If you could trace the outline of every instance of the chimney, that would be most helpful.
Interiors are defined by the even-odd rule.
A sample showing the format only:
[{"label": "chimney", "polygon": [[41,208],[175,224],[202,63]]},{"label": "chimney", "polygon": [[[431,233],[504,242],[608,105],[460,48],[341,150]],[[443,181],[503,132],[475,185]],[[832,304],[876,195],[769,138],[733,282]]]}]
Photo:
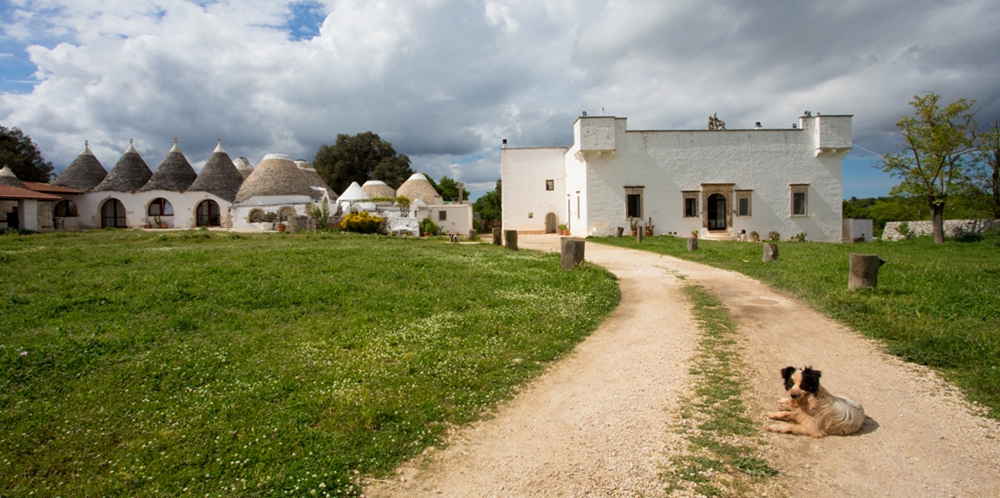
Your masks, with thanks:
[{"label": "chimney", "polygon": [[502,148],[504,148],[504,150],[507,146],[507,139],[503,139],[502,142]]}]

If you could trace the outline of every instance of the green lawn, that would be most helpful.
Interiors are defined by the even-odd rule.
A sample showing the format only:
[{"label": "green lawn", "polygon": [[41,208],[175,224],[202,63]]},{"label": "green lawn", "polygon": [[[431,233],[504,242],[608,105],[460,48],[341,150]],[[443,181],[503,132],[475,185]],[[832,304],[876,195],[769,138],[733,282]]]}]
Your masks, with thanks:
[{"label": "green lawn", "polygon": [[[995,241],[999,233],[977,242],[948,241],[937,246],[927,237],[897,242],[878,242],[866,244],[844,244],[780,242],[778,262],[762,263],[762,244],[699,240],[697,252],[687,252],[685,239],[672,237],[648,237],[640,246],[631,238],[594,238],[594,242],[637,248],[737,271],[801,298],[820,311],[871,337],[882,340],[888,351],[907,360],[936,368],[962,388],[969,399],[988,406],[994,419],[1000,417],[1000,249]],[[877,290],[848,291],[849,254],[853,252],[878,255],[890,263],[880,269]]]},{"label": "green lawn", "polygon": [[618,288],[609,272],[590,264],[575,272],[559,271],[559,255],[526,251],[512,252],[490,245],[452,245],[441,241],[333,234],[242,235],[204,231],[158,232],[108,231],[0,237],[0,495],[83,496],[120,495],[356,495],[361,477],[383,473],[440,441],[448,425],[473,421],[587,336],[618,303]]}]

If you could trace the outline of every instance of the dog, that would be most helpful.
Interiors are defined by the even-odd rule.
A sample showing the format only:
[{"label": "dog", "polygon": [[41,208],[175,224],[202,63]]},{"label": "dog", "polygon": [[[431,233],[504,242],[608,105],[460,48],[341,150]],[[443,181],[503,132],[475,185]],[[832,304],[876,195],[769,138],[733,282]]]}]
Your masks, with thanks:
[{"label": "dog", "polygon": [[865,420],[864,410],[861,404],[854,400],[843,396],[832,394],[820,385],[821,372],[808,366],[801,370],[790,366],[782,369],[781,374],[789,397],[780,399],[778,406],[780,411],[766,413],[769,419],[791,422],[787,424],[772,424],[766,426],[766,430],[774,432],[803,435],[819,438],[829,435],[850,435],[859,431]]}]

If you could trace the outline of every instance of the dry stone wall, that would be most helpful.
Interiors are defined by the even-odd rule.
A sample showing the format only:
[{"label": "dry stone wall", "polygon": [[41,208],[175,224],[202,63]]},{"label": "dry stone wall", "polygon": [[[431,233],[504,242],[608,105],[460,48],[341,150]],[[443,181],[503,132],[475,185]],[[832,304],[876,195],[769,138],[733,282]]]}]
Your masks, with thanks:
[{"label": "dry stone wall", "polygon": [[[933,233],[932,222],[928,221],[887,222],[881,240],[896,241],[926,235],[930,237]],[[1000,225],[1000,221],[991,219],[982,219],[978,220],[945,220],[943,226],[945,238],[958,238],[968,235],[981,233],[996,225]],[[906,229],[901,231],[905,223]]]}]

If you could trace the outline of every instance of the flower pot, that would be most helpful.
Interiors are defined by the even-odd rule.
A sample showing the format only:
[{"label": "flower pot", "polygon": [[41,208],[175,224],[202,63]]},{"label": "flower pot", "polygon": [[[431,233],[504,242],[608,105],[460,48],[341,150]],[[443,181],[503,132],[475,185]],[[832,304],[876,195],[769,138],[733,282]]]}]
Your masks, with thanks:
[{"label": "flower pot", "polygon": [[431,235],[431,233],[429,232],[424,232],[423,235],[425,237],[430,237]]},{"label": "flower pot", "polygon": [[152,228],[152,224],[150,223],[146,223],[145,226],[146,229],[150,229]]},{"label": "flower pot", "polygon": [[168,224],[164,222],[160,224],[160,228],[164,229],[168,228]]},{"label": "flower pot", "polygon": [[277,231],[280,233],[285,232],[285,231],[287,227],[285,224],[281,224],[277,225]]}]

